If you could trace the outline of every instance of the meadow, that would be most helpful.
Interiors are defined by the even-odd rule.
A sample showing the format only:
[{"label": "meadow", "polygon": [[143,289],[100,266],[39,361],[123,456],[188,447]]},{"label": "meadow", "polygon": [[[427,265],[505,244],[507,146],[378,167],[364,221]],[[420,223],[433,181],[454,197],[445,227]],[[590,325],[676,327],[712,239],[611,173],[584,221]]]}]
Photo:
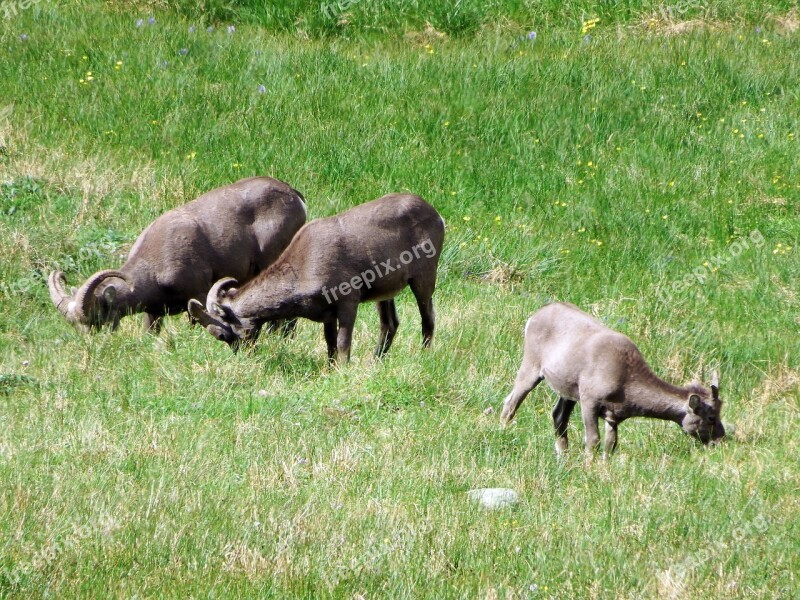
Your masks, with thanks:
[{"label": "meadow", "polygon": [[[258,598],[791,598],[800,594],[800,349],[799,345],[800,133],[800,18],[796,2],[452,2],[363,0],[323,6],[309,2],[41,2],[0,15],[0,546],[0,597]],[[433,348],[422,351],[418,311],[409,290],[396,299],[401,323],[390,354],[378,363],[370,356],[379,332],[374,308],[361,305],[350,365],[328,368],[321,325],[302,321],[293,340],[263,334],[254,351],[234,353],[182,316],[169,317],[159,336],[144,334],[141,316],[127,317],[118,331],[83,337],[62,318],[47,296],[46,276],[60,267],[74,286],[99,269],[119,267],[137,234],[159,214],[210,189],[253,174],[285,179],[307,198],[310,219],[327,216],[386,193],[409,190],[429,200],[448,222],[436,294],[437,328]],[[705,381],[719,368],[725,419],[736,433],[715,448],[703,448],[671,423],[635,418],[620,425],[618,450],[609,461],[583,455],[581,419],[572,416],[570,453],[557,461],[550,412],[556,398],[543,384],[529,396],[511,427],[500,427],[498,414],[519,365],[525,317],[554,299],[572,302],[633,338],[658,374],[671,382]],[[486,511],[468,501],[466,491],[482,487],[513,487],[522,500],[510,510]]]}]

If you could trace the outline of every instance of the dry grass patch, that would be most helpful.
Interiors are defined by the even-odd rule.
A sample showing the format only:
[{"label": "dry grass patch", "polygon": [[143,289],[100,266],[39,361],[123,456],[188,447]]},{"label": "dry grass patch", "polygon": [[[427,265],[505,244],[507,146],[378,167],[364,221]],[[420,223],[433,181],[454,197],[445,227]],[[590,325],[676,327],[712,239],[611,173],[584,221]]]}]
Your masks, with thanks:
[{"label": "dry grass patch", "polygon": [[646,18],[641,21],[640,28],[648,33],[670,37],[685,35],[699,31],[714,31],[723,30],[729,28],[730,24],[720,21],[716,21],[708,19],[695,19],[681,20],[675,19],[668,15],[656,13],[651,16]]},{"label": "dry grass patch", "polygon": [[798,411],[797,397],[800,392],[800,372],[784,365],[780,365],[764,375],[758,386],[743,398],[733,400],[742,405],[741,415],[735,424],[737,428],[735,436],[738,441],[750,441],[770,435],[770,423],[774,418],[775,411],[784,411],[786,420],[796,419]]},{"label": "dry grass patch", "polygon": [[800,27],[800,13],[796,7],[788,11],[785,15],[772,17],[771,20],[775,22],[780,32],[786,34],[794,34]]},{"label": "dry grass patch", "polygon": [[480,275],[480,279],[495,285],[505,288],[524,279],[524,272],[516,266],[505,262],[499,259],[495,258],[493,267],[486,272]]},{"label": "dry grass patch", "polygon": [[[46,147],[30,138],[24,126],[11,122],[13,107],[0,108],[0,176],[4,180],[11,180],[27,177],[43,182],[59,192],[73,190],[82,196],[81,209],[75,221],[79,223],[83,222],[90,207],[100,202],[104,197],[123,192],[132,193],[141,198],[148,198],[150,202],[164,211],[193,199],[198,193],[186,191],[182,180],[160,177],[152,163],[145,161],[135,164],[115,164],[109,154],[86,156],[78,155],[70,147]],[[3,119],[4,114],[10,118]]]},{"label": "dry grass patch", "polygon": [[425,45],[434,42],[438,42],[446,40],[448,37],[446,33],[437,30],[434,26],[427,22],[423,31],[409,31],[405,33],[404,38],[411,43],[415,45]]}]

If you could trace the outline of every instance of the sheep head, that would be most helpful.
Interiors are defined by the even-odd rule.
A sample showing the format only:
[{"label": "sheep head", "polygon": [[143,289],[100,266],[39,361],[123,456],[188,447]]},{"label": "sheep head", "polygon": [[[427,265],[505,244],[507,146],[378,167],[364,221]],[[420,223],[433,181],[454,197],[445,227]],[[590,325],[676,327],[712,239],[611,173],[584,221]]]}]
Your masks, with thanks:
[{"label": "sheep head", "polygon": [[202,325],[213,336],[217,339],[225,342],[236,352],[244,342],[250,341],[258,334],[258,327],[240,320],[226,301],[236,294],[237,279],[227,277],[215,282],[208,294],[205,308],[198,300],[193,299],[189,301],[188,310],[191,317]]},{"label": "sheep head", "polygon": [[[93,274],[79,289],[73,288],[69,294],[66,290],[66,278],[62,272],[54,271],[49,275],[48,283],[51,299],[56,307],[68,321],[85,333],[99,328],[108,323],[115,330],[122,315],[118,298],[120,291],[132,291],[124,273],[114,270],[105,270]],[[109,279],[118,279],[122,282],[110,282]]]},{"label": "sheep head", "polygon": [[693,393],[688,397],[686,415],[683,419],[681,426],[686,433],[698,439],[704,444],[715,443],[725,436],[725,428],[720,417],[722,402],[719,396],[719,380],[718,373],[714,370],[709,393],[704,389],[701,394]]}]

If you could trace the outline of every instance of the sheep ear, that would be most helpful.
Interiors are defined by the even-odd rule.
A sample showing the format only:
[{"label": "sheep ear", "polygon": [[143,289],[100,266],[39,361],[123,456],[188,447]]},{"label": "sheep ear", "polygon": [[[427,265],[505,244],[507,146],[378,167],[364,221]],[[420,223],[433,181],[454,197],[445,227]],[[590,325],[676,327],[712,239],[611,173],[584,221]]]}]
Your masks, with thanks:
[{"label": "sheep ear", "polygon": [[719,391],[719,376],[716,370],[712,374],[711,383],[711,387],[712,397],[715,404],[720,404]]},{"label": "sheep ear", "polygon": [[105,300],[108,304],[113,304],[116,298],[117,290],[113,285],[110,285],[105,288],[103,292],[103,296]]},{"label": "sheep ear", "polygon": [[696,394],[691,394],[688,400],[688,405],[690,412],[694,412],[701,406],[702,402],[701,398]]}]

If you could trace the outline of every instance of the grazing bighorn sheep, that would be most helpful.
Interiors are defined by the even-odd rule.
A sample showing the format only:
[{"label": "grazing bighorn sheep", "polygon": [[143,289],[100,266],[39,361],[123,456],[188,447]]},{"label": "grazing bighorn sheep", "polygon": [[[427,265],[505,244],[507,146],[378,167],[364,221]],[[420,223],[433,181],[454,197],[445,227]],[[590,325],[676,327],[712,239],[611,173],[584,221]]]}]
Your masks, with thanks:
[{"label": "grazing bighorn sheep", "polygon": [[714,372],[710,391],[696,382],[680,388],[661,380],[650,369],[639,350],[628,337],[611,329],[571,304],[555,303],[542,308],[529,318],[525,326],[523,359],[512,391],[504,401],[501,420],[509,422],[528,393],[544,379],[559,396],[552,414],[557,437],[556,452],[560,455],[567,447],[567,432],[568,420],[576,402],[580,402],[587,452],[599,446],[598,419],[605,419],[605,456],[609,455],[617,446],[617,424],[630,417],[645,416],[674,421],[688,434],[699,439],[704,444],[718,440],[726,434],[721,420],[718,375]]},{"label": "grazing bighorn sheep", "polygon": [[49,276],[49,288],[52,301],[67,320],[83,331],[98,329],[107,324],[116,329],[122,316],[139,312],[146,313],[145,323],[148,330],[159,331],[162,316],[184,312],[190,298],[205,297],[215,281],[227,275],[248,281],[277,259],[307,218],[303,196],[284,182],[269,177],[252,177],[208,192],[193,201],[169,211],[158,218],[141,233],[131,249],[126,263],[117,270],[106,270],[93,274],[80,288],[67,295],[64,273],[56,271]]},{"label": "grazing bighorn sheep", "polygon": [[444,237],[444,223],[437,211],[420,197],[408,194],[391,194],[355,207],[338,215],[313,221],[302,228],[276,262],[248,283],[240,287],[234,278],[226,278],[217,282],[209,293],[206,307],[196,300],[190,301],[189,312],[215,337],[236,349],[242,341],[252,339],[265,320],[301,317],[323,323],[329,362],[349,360],[353,329],[359,302],[376,301],[382,329],[375,353],[379,357],[389,349],[399,323],[393,298],[408,285],[414,294],[421,314],[423,345],[429,346],[434,332],[434,313],[432,299],[435,287],[438,261]]}]

